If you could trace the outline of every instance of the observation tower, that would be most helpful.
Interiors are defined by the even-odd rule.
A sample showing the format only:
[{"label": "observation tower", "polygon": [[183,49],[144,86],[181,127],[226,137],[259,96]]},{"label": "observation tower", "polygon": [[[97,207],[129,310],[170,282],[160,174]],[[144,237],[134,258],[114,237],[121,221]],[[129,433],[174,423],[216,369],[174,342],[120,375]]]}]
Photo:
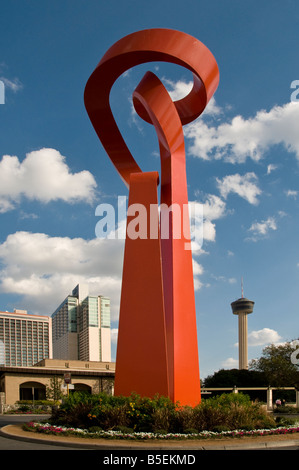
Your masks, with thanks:
[{"label": "observation tower", "polygon": [[233,314],[238,315],[238,324],[239,346],[239,369],[248,369],[248,332],[247,315],[253,312],[254,302],[248,299],[243,296],[243,280],[242,283],[242,297],[231,303],[231,306]]}]

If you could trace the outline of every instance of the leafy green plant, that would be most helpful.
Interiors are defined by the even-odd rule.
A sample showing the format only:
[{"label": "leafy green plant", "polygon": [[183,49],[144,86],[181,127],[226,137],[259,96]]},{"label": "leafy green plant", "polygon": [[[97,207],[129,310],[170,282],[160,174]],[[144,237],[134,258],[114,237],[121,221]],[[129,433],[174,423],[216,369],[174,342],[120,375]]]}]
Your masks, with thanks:
[{"label": "leafy green plant", "polygon": [[261,407],[259,403],[252,403],[247,395],[240,394],[225,394],[205,400],[194,409],[195,428],[201,430],[216,430],[222,428],[230,430],[242,428],[247,429],[254,429],[262,425],[263,426],[274,425],[273,419],[267,415],[265,411]]},{"label": "leafy green plant", "polygon": [[52,424],[56,424],[91,429],[97,426],[105,431],[123,428],[130,429],[136,432],[156,432],[187,433],[190,429],[200,431],[211,431],[219,429],[231,430],[236,429],[243,429],[247,430],[275,426],[275,422],[262,408],[259,403],[252,403],[248,396],[241,394],[227,394],[203,400],[199,405],[193,408],[173,403],[169,398],[158,396],[152,398],[144,397],[134,394],[128,397],[115,397],[104,394],[90,395],[79,393],[75,393],[64,399],[62,404],[58,410],[53,411],[51,420]]}]

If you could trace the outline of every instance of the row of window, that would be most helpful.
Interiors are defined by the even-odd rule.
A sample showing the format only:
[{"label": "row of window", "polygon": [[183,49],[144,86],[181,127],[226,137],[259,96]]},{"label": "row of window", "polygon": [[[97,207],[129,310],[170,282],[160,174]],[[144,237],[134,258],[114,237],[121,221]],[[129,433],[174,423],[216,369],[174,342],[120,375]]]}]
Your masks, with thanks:
[{"label": "row of window", "polygon": [[42,322],[26,320],[21,320],[4,318],[0,318],[0,329],[5,327],[6,328],[7,328],[25,331],[48,329],[50,327],[49,326],[48,322]]},{"label": "row of window", "polygon": [[4,364],[7,366],[31,366],[35,363],[46,357],[49,357],[49,324],[46,322],[5,318],[1,317],[0,320],[0,364]]}]

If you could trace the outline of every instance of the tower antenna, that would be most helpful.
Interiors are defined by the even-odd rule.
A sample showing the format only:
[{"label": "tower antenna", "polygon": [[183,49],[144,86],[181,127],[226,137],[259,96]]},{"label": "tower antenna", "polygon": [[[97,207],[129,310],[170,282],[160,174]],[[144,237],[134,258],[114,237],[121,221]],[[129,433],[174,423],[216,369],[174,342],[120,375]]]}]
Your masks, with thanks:
[{"label": "tower antenna", "polygon": [[241,297],[244,298],[243,283],[243,276],[241,279]]}]

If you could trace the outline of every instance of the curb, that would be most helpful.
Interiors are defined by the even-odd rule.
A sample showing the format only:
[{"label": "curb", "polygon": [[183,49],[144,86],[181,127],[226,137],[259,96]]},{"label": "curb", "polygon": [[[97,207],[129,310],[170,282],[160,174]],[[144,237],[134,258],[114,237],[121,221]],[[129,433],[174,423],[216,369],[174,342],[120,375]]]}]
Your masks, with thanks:
[{"label": "curb", "polygon": [[287,439],[283,441],[279,441],[271,440],[247,443],[242,442],[234,443],[213,444],[212,441],[206,442],[195,441],[191,442],[181,441],[157,443],[158,442],[148,442],[150,443],[141,442],[137,444],[131,441],[123,442],[115,440],[104,442],[91,442],[93,439],[70,437],[69,439],[58,436],[30,436],[25,435],[26,431],[22,431],[19,425],[8,425],[0,428],[0,436],[7,438],[34,443],[43,443],[54,446],[59,445],[65,447],[77,447],[78,449],[95,450],[107,450],[111,451],[122,450],[122,451],[133,450],[149,451],[158,450],[193,451],[226,450],[230,451],[239,450],[254,450],[280,448],[291,447],[295,446],[299,447],[299,440],[291,439]]}]

